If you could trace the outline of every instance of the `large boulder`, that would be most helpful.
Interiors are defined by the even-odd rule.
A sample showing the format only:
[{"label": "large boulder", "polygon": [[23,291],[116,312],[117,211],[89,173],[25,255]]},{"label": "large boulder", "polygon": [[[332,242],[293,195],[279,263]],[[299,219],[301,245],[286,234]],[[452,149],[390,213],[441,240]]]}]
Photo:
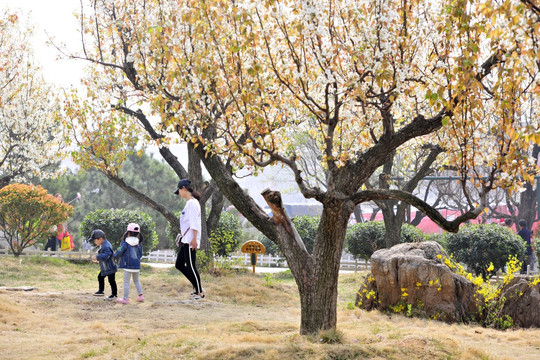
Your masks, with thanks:
[{"label": "large boulder", "polygon": [[531,282],[526,276],[516,276],[507,284],[502,287],[500,300],[505,301],[502,310],[502,315],[507,315],[511,317],[514,325],[524,328],[535,327],[540,327],[540,284],[535,281]]},{"label": "large boulder", "polygon": [[383,311],[408,312],[421,313],[422,315],[451,322],[470,320],[477,312],[477,303],[475,299],[475,287],[473,283],[464,277],[453,272],[444,262],[446,255],[443,248],[437,242],[421,242],[400,244],[388,249],[377,250],[371,257],[371,275],[366,278],[358,293],[356,301],[357,306],[368,310],[376,308]]}]

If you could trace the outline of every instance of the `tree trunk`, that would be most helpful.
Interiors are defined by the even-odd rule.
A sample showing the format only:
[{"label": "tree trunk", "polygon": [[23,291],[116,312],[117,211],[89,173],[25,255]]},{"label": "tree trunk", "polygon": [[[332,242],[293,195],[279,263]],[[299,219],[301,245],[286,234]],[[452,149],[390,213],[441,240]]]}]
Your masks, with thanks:
[{"label": "tree trunk", "polygon": [[527,227],[530,228],[532,225],[536,217],[536,196],[538,189],[533,188],[533,187],[530,183],[526,183],[524,187],[526,189],[520,194],[519,217],[518,221],[523,218],[527,223]]},{"label": "tree trunk", "polygon": [[299,284],[301,304],[301,334],[315,333],[319,331],[335,328],[337,324],[337,288],[341,258],[348,220],[353,208],[345,211],[342,206],[325,206],[322,214],[313,252],[313,267],[310,276],[299,274],[298,278],[302,279]]},{"label": "tree trunk", "polygon": [[[539,204],[537,204],[537,192],[539,191],[538,186],[539,180],[535,178],[535,184],[525,183],[525,190],[520,194],[519,215],[519,219],[516,220],[524,219],[527,223],[528,228],[530,229],[533,223],[537,218],[537,208]],[[538,160],[540,152],[540,146],[535,145],[533,149],[532,156],[534,159]]]},{"label": "tree trunk", "polygon": [[406,209],[407,211],[408,204],[401,202],[392,202],[397,205],[397,210],[394,214],[394,206],[388,206],[383,209],[383,217],[385,225],[385,240],[386,248],[390,248],[395,245],[399,244],[401,241],[401,232],[405,217]]},{"label": "tree trunk", "polygon": [[341,256],[349,217],[353,210],[353,205],[347,206],[337,201],[324,205],[312,255],[308,253],[301,239],[287,214],[283,209],[279,192],[267,190],[262,194],[272,210],[273,216],[273,221],[277,226],[277,243],[285,257],[298,286],[301,305],[301,323],[300,334],[306,334],[317,333],[318,331],[335,328],[337,323],[337,287]]},{"label": "tree trunk", "polygon": [[222,210],[224,205],[224,197],[222,193],[217,188],[213,193],[211,199],[211,208],[210,212],[208,216],[207,225],[209,235],[213,230],[217,228]]},{"label": "tree trunk", "polygon": [[355,218],[357,223],[362,223],[365,221],[363,216],[362,209],[361,205],[360,204],[356,206],[355,205],[354,212]]},{"label": "tree trunk", "polygon": [[399,220],[395,215],[387,216],[386,217],[386,213],[384,217],[385,229],[385,240],[386,248],[390,248],[395,245],[399,244],[401,240],[401,231],[403,220]]},{"label": "tree trunk", "polygon": [[[201,193],[205,187],[202,172],[201,160],[198,154],[194,149],[192,144],[189,142],[187,147],[188,153],[188,173],[194,189]],[[209,241],[209,237],[206,219],[206,202],[209,197],[200,198],[201,216],[202,221],[201,226],[201,248],[208,256],[212,256],[211,246]]]}]

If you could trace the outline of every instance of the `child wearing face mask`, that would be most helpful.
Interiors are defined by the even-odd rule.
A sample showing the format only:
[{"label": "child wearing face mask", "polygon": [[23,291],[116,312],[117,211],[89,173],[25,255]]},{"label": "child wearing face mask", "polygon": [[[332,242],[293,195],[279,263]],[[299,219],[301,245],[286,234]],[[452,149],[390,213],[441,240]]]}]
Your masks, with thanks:
[{"label": "child wearing face mask", "polygon": [[142,247],[143,237],[140,231],[139,225],[135,223],[131,223],[127,226],[127,230],[123,235],[122,240],[118,249],[114,254],[115,259],[120,258],[118,267],[124,270],[123,283],[123,297],[118,299],[117,301],[122,304],[128,304],[129,302],[130,281],[132,277],[138,293],[137,301],[142,302],[144,299],[142,288],[139,278],[141,264],[140,260],[142,256]]}]

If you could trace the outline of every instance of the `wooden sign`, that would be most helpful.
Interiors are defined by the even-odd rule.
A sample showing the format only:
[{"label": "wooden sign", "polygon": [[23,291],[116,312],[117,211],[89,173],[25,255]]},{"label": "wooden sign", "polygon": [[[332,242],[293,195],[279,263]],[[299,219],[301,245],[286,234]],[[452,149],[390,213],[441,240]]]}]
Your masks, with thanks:
[{"label": "wooden sign", "polygon": [[253,272],[255,272],[255,268],[257,260],[257,254],[263,254],[265,253],[265,249],[264,245],[260,242],[255,240],[252,240],[248,241],[242,245],[241,250],[243,253],[247,253],[251,254],[251,263],[253,267]]}]

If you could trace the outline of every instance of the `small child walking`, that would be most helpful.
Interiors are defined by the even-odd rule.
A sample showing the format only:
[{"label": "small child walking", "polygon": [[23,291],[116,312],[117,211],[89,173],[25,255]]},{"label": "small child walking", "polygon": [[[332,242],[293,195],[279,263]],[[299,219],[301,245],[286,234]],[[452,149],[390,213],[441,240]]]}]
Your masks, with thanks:
[{"label": "small child walking", "polygon": [[107,299],[111,300],[117,298],[117,286],[115,278],[115,274],[117,271],[117,267],[113,259],[113,249],[111,243],[107,240],[104,232],[98,228],[92,231],[90,238],[86,241],[90,243],[94,242],[96,246],[99,246],[98,253],[91,258],[95,262],[99,262],[100,268],[100,272],[98,275],[98,281],[99,287],[98,291],[93,294],[95,296],[104,296],[105,277],[107,277],[111,288],[112,294]]},{"label": "small child walking", "polygon": [[118,249],[114,254],[114,258],[120,258],[119,267],[124,270],[123,283],[123,297],[116,300],[120,303],[125,304],[129,303],[130,280],[131,276],[138,292],[137,301],[142,302],[144,299],[142,288],[139,278],[140,272],[140,260],[142,256],[142,247],[143,237],[140,231],[139,225],[135,223],[130,223],[127,227],[127,231],[123,234],[122,240]]}]

